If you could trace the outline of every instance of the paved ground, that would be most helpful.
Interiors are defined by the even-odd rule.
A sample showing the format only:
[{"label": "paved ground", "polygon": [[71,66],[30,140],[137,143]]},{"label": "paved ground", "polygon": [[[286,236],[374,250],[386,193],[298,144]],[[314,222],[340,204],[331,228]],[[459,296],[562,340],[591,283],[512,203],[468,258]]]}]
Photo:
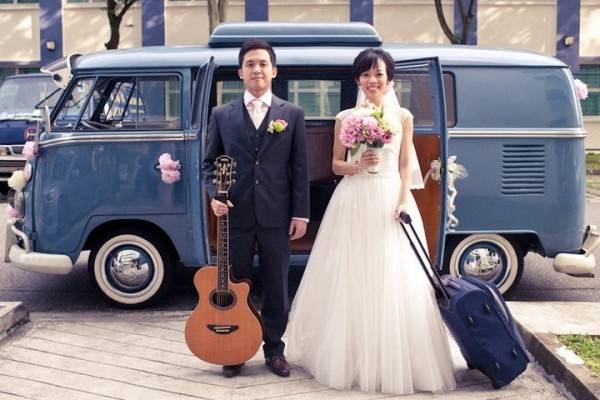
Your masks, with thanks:
[{"label": "paved ground", "polygon": [[[187,313],[175,312],[79,312],[75,313],[32,313],[30,322],[0,344],[0,399],[58,399],[62,400],[113,399],[280,399],[378,399],[395,397],[386,394],[331,390],[318,384],[291,359],[293,369],[291,378],[279,378],[267,370],[260,356],[255,357],[245,368],[242,376],[232,379],[222,378],[219,367],[206,364],[191,355],[184,342],[183,331]],[[552,400],[565,398],[542,374],[537,366],[533,365],[511,385],[500,390],[493,389],[486,378],[478,372],[467,370],[456,348],[454,348],[458,390],[444,394],[424,393],[402,396],[406,400],[429,399],[446,399],[467,400],[471,399]]]}]

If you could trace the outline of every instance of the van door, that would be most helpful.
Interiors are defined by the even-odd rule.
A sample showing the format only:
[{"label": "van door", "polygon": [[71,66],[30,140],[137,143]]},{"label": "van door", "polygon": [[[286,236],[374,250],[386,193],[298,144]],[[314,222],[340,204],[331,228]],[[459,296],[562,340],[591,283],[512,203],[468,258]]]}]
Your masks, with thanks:
[{"label": "van door", "polygon": [[[194,215],[192,219],[190,228],[193,233],[192,239],[198,239],[203,238],[202,254],[195,254],[201,260],[203,264],[209,264],[211,260],[211,249],[209,240],[211,228],[216,229],[216,224],[210,213],[209,205],[203,177],[203,164],[204,151],[207,140],[208,130],[208,117],[210,101],[210,96],[215,65],[213,56],[208,63],[201,67],[198,71],[194,86],[192,106],[192,126],[194,133],[194,145],[188,146],[189,156],[198,166],[198,185],[194,185],[192,192],[191,198]],[[192,240],[191,248],[194,252],[198,252],[199,246],[195,245],[199,240]],[[198,219],[197,215],[202,223],[196,223]]]},{"label": "van door", "polygon": [[413,139],[422,175],[425,176],[430,169],[433,161],[439,160],[440,180],[427,179],[423,190],[414,190],[413,194],[417,203],[424,223],[429,253],[434,262],[440,269],[443,258],[447,216],[446,201],[447,191],[446,180],[447,136],[446,108],[441,68],[438,57],[396,62],[395,69],[395,82],[394,89],[401,106],[408,109],[414,116],[414,134]]}]

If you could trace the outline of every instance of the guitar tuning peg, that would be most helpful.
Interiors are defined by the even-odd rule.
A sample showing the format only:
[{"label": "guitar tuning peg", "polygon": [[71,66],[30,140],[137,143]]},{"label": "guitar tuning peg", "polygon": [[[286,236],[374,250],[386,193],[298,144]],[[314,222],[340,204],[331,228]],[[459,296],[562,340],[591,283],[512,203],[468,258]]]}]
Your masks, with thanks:
[{"label": "guitar tuning peg", "polygon": [[237,162],[235,161],[233,161],[232,165],[233,163],[233,167],[236,167],[237,166]]},{"label": "guitar tuning peg", "polygon": [[235,184],[236,183],[236,179],[233,179],[232,182],[232,184]]},{"label": "guitar tuning peg", "polygon": [[217,182],[217,179],[213,179],[212,182],[214,184],[218,183]]},{"label": "guitar tuning peg", "polygon": [[232,174],[235,175],[238,173],[235,171],[233,171]]},{"label": "guitar tuning peg", "polygon": [[216,167],[218,167],[218,162],[216,161],[214,161],[213,165]]}]

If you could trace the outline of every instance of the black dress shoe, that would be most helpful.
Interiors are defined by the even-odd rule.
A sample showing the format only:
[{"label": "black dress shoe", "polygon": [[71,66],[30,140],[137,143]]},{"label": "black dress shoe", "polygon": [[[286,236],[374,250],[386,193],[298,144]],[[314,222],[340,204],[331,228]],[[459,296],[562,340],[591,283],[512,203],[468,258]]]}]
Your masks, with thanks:
[{"label": "black dress shoe", "polygon": [[275,374],[282,377],[290,377],[290,370],[289,365],[287,361],[284,356],[280,355],[276,355],[274,356],[266,357],[265,362],[271,371]]},{"label": "black dress shoe", "polygon": [[245,364],[241,363],[243,364],[231,365],[227,365],[222,367],[222,372],[224,377],[229,378],[235,377],[241,373],[242,367]]}]

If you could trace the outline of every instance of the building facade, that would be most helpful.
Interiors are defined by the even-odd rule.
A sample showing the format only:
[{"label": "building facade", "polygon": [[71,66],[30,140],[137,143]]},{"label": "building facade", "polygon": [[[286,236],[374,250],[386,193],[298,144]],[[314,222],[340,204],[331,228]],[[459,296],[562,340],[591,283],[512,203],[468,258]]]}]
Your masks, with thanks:
[{"label": "building facade", "polygon": [[[474,45],[522,49],[538,52],[561,59],[570,66],[574,74],[589,85],[589,98],[581,103],[588,132],[587,148],[600,150],[600,0],[475,0],[476,19],[470,28],[468,43]],[[0,79],[6,75],[36,71],[40,66],[72,53],[86,53],[105,50],[104,43],[109,39],[109,27],[106,15],[106,0],[0,0]],[[373,24],[386,42],[415,43],[449,43],[438,23],[433,0],[228,0],[227,21],[330,22],[363,21]],[[207,4],[205,0],[140,0],[126,13],[121,26],[120,48],[156,45],[189,45],[206,43],[209,34],[208,29]],[[451,29],[461,24],[458,2],[467,0],[442,0],[443,9]]]}]

